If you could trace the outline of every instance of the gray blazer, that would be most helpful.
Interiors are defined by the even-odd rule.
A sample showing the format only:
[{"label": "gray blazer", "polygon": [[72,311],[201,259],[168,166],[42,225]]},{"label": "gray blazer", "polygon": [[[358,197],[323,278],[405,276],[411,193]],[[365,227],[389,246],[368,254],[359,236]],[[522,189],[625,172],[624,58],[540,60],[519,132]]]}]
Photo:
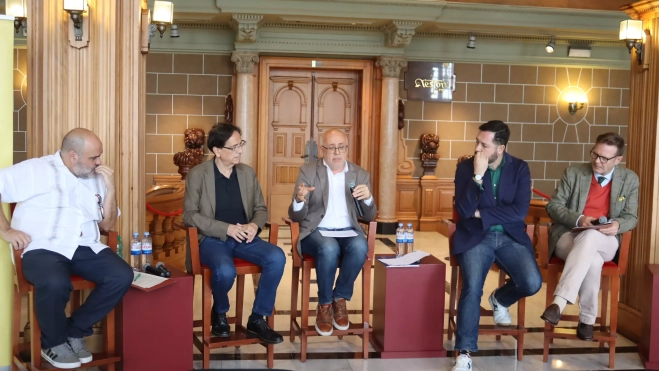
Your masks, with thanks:
[{"label": "gray blazer", "polygon": [[[546,206],[548,213],[555,223],[551,227],[549,233],[549,257],[551,257],[561,236],[574,228],[585,207],[593,175],[592,165],[589,163],[570,166],[566,169],[555,193]],[[616,165],[611,182],[610,209],[609,217],[617,220],[620,225],[617,237],[619,244],[621,239],[621,234],[634,228],[637,223],[638,198],[639,178],[633,171]]]},{"label": "gray blazer", "polygon": [[[227,241],[227,231],[229,224],[215,219],[216,202],[221,200],[216,200],[215,185],[214,158],[192,168],[186,178],[186,186],[184,202],[183,222],[188,226],[195,227],[199,230],[199,243],[207,236],[218,238],[223,241]],[[233,171],[236,171],[243,205],[247,219],[251,223],[255,223],[261,230],[267,221],[268,217],[267,209],[255,171],[246,164],[236,164]]]},{"label": "gray blazer", "polygon": [[[300,224],[300,241],[313,232],[320,223],[323,218],[327,208],[329,194],[327,168],[324,164],[322,158],[314,162],[307,163],[301,167],[298,175],[292,201],[288,211],[290,219]],[[345,175],[346,186],[345,187],[347,208],[349,213],[352,227],[357,230],[364,232],[358,222],[358,218],[357,211],[348,186],[349,182],[353,182],[357,185],[364,184],[371,190],[370,179],[370,175],[366,170],[355,164],[347,162],[348,170]],[[303,208],[299,211],[295,212],[293,208],[293,202],[299,185],[304,182],[307,186],[316,187],[315,190],[308,193]],[[370,206],[366,205],[362,200],[361,204],[365,221],[370,221],[374,220],[377,214],[377,207],[374,199]],[[297,248],[301,255],[301,248],[298,242]]]}]

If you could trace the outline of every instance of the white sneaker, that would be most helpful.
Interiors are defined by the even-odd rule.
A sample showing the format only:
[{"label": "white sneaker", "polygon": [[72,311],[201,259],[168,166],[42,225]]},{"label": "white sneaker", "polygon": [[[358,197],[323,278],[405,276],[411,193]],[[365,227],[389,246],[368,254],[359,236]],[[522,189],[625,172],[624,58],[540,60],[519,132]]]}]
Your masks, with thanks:
[{"label": "white sneaker", "polygon": [[493,318],[496,325],[503,326],[510,326],[512,321],[508,308],[504,307],[498,303],[495,298],[495,294],[496,290],[494,290],[489,297],[488,301],[493,311]]},{"label": "white sneaker", "polygon": [[456,359],[454,367],[453,366],[452,371],[472,371],[472,360],[469,354],[460,354]]}]

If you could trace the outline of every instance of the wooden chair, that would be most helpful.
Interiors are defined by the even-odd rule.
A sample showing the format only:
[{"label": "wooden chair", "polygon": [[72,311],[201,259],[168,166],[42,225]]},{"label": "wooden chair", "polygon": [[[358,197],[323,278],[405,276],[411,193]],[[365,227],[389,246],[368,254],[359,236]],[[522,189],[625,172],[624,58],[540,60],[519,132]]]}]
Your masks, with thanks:
[{"label": "wooden chair", "polygon": [[[22,250],[14,250],[13,253],[16,271],[16,289],[13,295],[12,330],[12,352],[15,369],[24,371],[33,370],[51,369],[54,367],[45,361],[42,369],[40,329],[33,305],[34,301],[34,287],[24,278],[21,258]],[[93,355],[93,361],[82,366],[84,368],[103,366],[110,371],[115,370],[115,363],[119,362],[121,357],[115,354],[115,313],[113,308],[102,321],[103,339],[103,353]],[[73,289],[70,304],[71,311],[75,311],[80,305],[80,291],[94,288],[95,284],[73,274],[71,278]],[[30,343],[19,343],[22,300],[23,293],[28,295],[28,320],[30,324]],[[118,232],[101,232],[107,239],[107,244],[115,253],[117,250]],[[29,349],[31,356],[30,360],[31,366],[27,366],[28,361],[22,358],[21,353]]]},{"label": "wooden chair", "polygon": [[[596,318],[596,325],[599,324],[600,331],[594,331],[594,341],[598,341],[602,349],[607,342],[609,346],[609,368],[615,368],[615,349],[617,333],[618,308],[620,284],[620,276],[625,274],[628,258],[631,236],[631,230],[622,234],[622,239],[617,263],[612,261],[604,263],[602,270],[601,288],[602,292],[600,309],[602,314]],[[562,273],[565,262],[557,257],[548,258],[548,233],[549,225],[538,226],[538,246],[541,268],[547,269],[546,307],[552,304],[555,290],[558,284],[560,274]],[[555,338],[566,339],[578,339],[574,329],[557,328],[545,322],[543,357],[543,362],[548,362],[549,350],[549,345]],[[560,321],[579,322],[579,316],[562,314]],[[608,332],[606,324],[607,320],[609,290],[611,291],[610,306],[611,316]]]},{"label": "wooden chair", "polygon": [[[202,363],[204,370],[209,368],[211,350],[214,349],[234,346],[237,348],[243,345],[261,344],[267,348],[267,368],[273,368],[274,362],[274,344],[264,344],[257,338],[247,337],[246,328],[243,324],[243,310],[245,275],[262,273],[261,267],[241,259],[234,258],[237,276],[236,293],[235,315],[231,317],[227,315],[228,322],[236,327],[229,338],[211,337],[211,314],[213,301],[211,283],[212,271],[206,266],[201,264],[200,259],[197,227],[186,227],[188,244],[190,250],[193,275],[202,275],[202,319],[193,321],[193,342],[202,355]],[[265,223],[269,230],[269,243],[277,245],[279,224],[274,223]],[[268,317],[268,325],[274,329],[274,313]],[[201,328],[202,332],[194,331],[194,328]]]},{"label": "wooden chair", "polygon": [[[291,299],[290,330],[290,342],[294,341],[296,334],[301,338],[301,362],[306,362],[308,336],[319,336],[314,326],[309,326],[309,303],[311,287],[310,283],[311,269],[315,268],[315,259],[307,255],[301,256],[297,249],[299,238],[299,224],[284,217],[286,224],[290,226],[291,232],[293,265],[292,272]],[[373,330],[370,324],[370,298],[372,266],[374,257],[375,238],[377,222],[363,222],[359,223],[368,224],[368,233],[367,237],[368,249],[367,258],[362,269],[362,322],[356,323],[351,322],[348,330],[341,330],[333,329],[332,336],[338,336],[340,340],[344,335],[359,335],[362,339],[363,358],[368,359],[369,341],[369,335]],[[300,270],[302,270],[302,295],[300,300],[301,310],[297,304],[300,279]],[[296,320],[300,316],[300,323]]]},{"label": "wooden chair", "polygon": [[[479,325],[479,335],[495,335],[497,340],[500,340],[502,335],[509,335],[517,339],[517,360],[523,360],[523,352],[524,336],[527,331],[524,325],[525,319],[525,298],[521,298],[517,304],[517,325],[506,326],[490,325]],[[462,285],[462,276],[457,258],[453,255],[450,255],[451,276],[449,306],[448,340],[452,339],[457,327],[458,304]],[[448,222],[449,240],[449,249],[453,250],[453,238],[456,228],[456,224],[451,221]],[[503,286],[506,281],[506,274],[504,270],[499,268],[495,262],[491,269],[499,270],[499,287]],[[480,312],[481,317],[492,317],[494,311],[481,307]],[[533,242],[534,230],[534,225],[527,225],[526,231]]]}]

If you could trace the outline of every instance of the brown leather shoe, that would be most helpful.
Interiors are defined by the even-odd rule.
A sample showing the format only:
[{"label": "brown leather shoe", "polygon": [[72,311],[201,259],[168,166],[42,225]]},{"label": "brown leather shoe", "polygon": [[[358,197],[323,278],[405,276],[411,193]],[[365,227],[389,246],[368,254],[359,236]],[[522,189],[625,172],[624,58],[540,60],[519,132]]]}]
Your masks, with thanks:
[{"label": "brown leather shoe", "polygon": [[332,305],[333,311],[333,323],[334,327],[338,330],[347,330],[349,327],[349,320],[346,303],[346,299],[341,298],[337,300],[333,301]]},{"label": "brown leather shoe", "polygon": [[561,313],[560,308],[557,304],[551,304],[550,306],[546,308],[544,312],[541,316],[541,318],[545,321],[549,323],[553,326],[557,326],[561,317]]},{"label": "brown leather shoe", "polygon": [[576,333],[577,337],[582,340],[587,341],[591,341],[593,340],[594,332],[594,327],[595,326],[586,324],[579,322]]},{"label": "brown leather shoe", "polygon": [[315,328],[319,335],[323,336],[327,336],[331,335],[333,331],[332,320],[332,304],[325,304],[321,305],[319,304],[316,310],[316,321]]}]

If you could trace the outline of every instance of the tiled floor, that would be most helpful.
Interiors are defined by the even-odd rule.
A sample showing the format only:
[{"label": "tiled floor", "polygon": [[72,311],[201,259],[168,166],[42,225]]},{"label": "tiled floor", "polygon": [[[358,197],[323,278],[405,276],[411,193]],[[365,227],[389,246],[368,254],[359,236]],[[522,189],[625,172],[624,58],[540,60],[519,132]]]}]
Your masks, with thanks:
[{"label": "tiled floor", "polygon": [[[492,336],[479,337],[479,352],[474,354],[473,363],[475,371],[524,370],[606,370],[608,363],[608,348],[600,350],[597,343],[578,341],[556,340],[552,347],[548,364],[542,362],[543,327],[545,323],[539,318],[545,306],[545,287],[539,293],[527,299],[526,324],[529,331],[525,338],[524,361],[516,362],[516,340],[505,335],[499,342]],[[285,342],[275,346],[275,368],[293,370],[335,371],[342,370],[397,370],[450,370],[453,364],[453,358],[405,359],[379,359],[379,355],[371,346],[370,359],[366,360],[361,359],[361,339],[355,336],[346,336],[342,341],[334,337],[312,337],[309,341],[307,363],[299,362],[300,338],[291,343],[285,335]],[[211,356],[211,367],[216,369],[247,368],[266,368],[264,348],[260,344],[238,348],[227,348],[214,350]],[[291,260],[290,255],[286,271],[278,290],[276,310],[283,313],[275,316],[275,329],[288,335],[291,280]],[[643,369],[635,344],[619,335],[616,350],[616,370],[634,370]],[[417,232],[415,249],[426,251],[443,260],[448,257],[448,241],[444,236],[433,232]],[[247,280],[245,296],[244,314],[250,314],[254,296],[251,280]],[[393,236],[377,236],[375,254],[391,253],[390,248],[386,245]],[[291,246],[289,229],[280,228],[279,246],[289,253]],[[490,273],[485,286],[482,304],[487,305],[487,297],[496,286],[496,274]],[[201,318],[200,278],[197,278],[195,288],[195,319]],[[348,305],[349,310],[361,309],[361,286],[356,285],[353,299]],[[201,356],[195,348],[195,368],[201,369]],[[573,305],[567,307],[566,313],[578,314],[578,308]],[[444,335],[446,349],[453,349],[453,341],[448,341]],[[232,304],[236,293],[232,290],[230,297]],[[514,318],[517,312],[513,308],[511,312]],[[90,348],[96,346],[92,339]],[[316,289],[312,284],[312,296]],[[447,281],[450,276],[447,268]],[[448,304],[448,293],[445,298]]]},{"label": "tiled floor", "polygon": [[[482,371],[499,370],[608,370],[608,348],[600,351],[597,343],[577,341],[556,340],[552,347],[553,352],[548,363],[542,363],[543,323],[540,317],[545,305],[545,287],[534,297],[527,299],[526,324],[530,331],[525,338],[525,355],[523,361],[517,363],[515,353],[516,343],[514,338],[505,336],[498,342],[493,336],[479,338],[479,352],[474,354],[474,370]],[[275,346],[275,368],[293,370],[384,370],[450,370],[453,364],[453,358],[409,359],[379,360],[379,354],[371,347],[370,360],[361,359],[361,339],[355,336],[347,336],[342,340],[332,337],[312,337],[309,341],[307,363],[299,362],[299,338],[290,343],[286,336],[284,343]],[[263,346],[254,345],[245,347],[213,350],[210,367],[223,369],[234,368],[266,368]],[[428,252],[443,260],[448,256],[448,239],[436,232],[417,232],[415,249]],[[616,354],[616,370],[643,369],[635,344],[619,335]],[[276,309],[285,313],[290,309],[291,264],[290,255],[287,269],[278,290]],[[289,324],[287,313],[275,317],[275,330],[288,334]],[[487,305],[487,296],[496,286],[496,274],[491,273],[486,282],[482,304]],[[291,247],[289,231],[283,227],[280,231],[279,245],[288,253]],[[361,288],[356,284],[353,300],[347,305],[349,310],[361,309]],[[382,239],[393,239],[393,236],[377,236],[383,238],[376,241],[376,254],[391,253],[390,249]],[[253,292],[248,282],[244,311],[250,314],[253,298]],[[196,303],[200,303],[200,280],[197,279],[195,290]],[[201,368],[200,356],[195,349],[195,368]],[[568,306],[566,313],[578,313],[578,306]],[[200,305],[195,305],[195,318],[201,318]],[[445,349],[453,349],[453,341],[447,341],[445,336]],[[233,302],[235,295],[232,291],[229,295]],[[312,295],[316,293],[312,284]],[[512,310],[513,318],[517,311]],[[445,298],[448,304],[448,293]]]}]

